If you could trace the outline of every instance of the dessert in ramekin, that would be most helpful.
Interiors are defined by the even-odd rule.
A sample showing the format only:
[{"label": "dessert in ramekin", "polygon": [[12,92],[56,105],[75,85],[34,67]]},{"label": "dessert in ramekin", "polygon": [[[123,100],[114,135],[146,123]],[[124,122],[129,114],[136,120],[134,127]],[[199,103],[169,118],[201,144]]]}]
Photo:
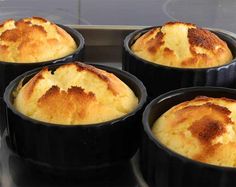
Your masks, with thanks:
[{"label": "dessert in ramekin", "polygon": [[37,17],[33,17],[29,18],[23,18],[17,21],[11,19],[7,20],[0,25],[0,81],[0,96],[2,96],[6,85],[13,79],[17,76],[24,72],[34,68],[44,66],[49,64],[69,61],[74,60],[82,59],[84,44],[84,40],[81,34],[77,31],[73,29],[63,25],[57,25],[43,18]]},{"label": "dessert in ramekin", "polygon": [[4,96],[4,100],[8,108],[8,131],[13,150],[22,157],[29,162],[53,171],[71,171],[75,170],[85,174],[85,171],[97,169],[110,166],[128,159],[132,157],[136,151],[139,143],[141,112],[147,96],[146,90],[142,83],[134,76],[126,72],[110,67],[95,65],[95,67],[77,62],[72,64],[54,65],[48,66],[48,69],[37,69],[27,72],[13,80],[6,89]]},{"label": "dessert in ramekin", "polygon": [[234,74],[235,70],[235,60],[236,42],[229,34],[213,29],[205,29],[199,28],[193,24],[177,22],[170,22],[160,27],[155,27],[147,28],[133,32],[126,37],[124,41],[123,60],[123,69],[133,74],[142,80],[147,89],[150,99],[168,91],[184,87],[199,86],[215,86],[234,87],[236,83],[236,78]]},{"label": "dessert in ramekin", "polygon": [[141,170],[145,179],[150,186],[162,186],[166,187],[172,186],[176,187],[181,186],[234,186],[236,181],[232,176],[236,174],[234,154],[235,144],[235,119],[236,91],[233,89],[218,87],[190,87],[169,92],[158,97],[151,102],[146,108],[143,115],[143,126],[144,128],[142,141],[140,159]]}]

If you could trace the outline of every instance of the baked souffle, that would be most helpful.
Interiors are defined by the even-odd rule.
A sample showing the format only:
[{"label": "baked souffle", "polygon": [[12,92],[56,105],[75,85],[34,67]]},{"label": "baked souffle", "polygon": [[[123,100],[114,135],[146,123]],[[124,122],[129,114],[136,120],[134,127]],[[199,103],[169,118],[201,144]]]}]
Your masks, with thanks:
[{"label": "baked souffle", "polygon": [[129,87],[117,77],[113,74],[89,65],[77,62],[75,63],[70,63],[60,66],[53,72],[45,68],[43,69],[32,78],[24,85],[20,84],[15,92],[14,107],[21,113],[31,118],[41,121],[57,124],[75,125],[84,124],[91,124],[103,122],[115,119],[125,115],[135,109],[138,104],[138,99]]},{"label": "baked souffle", "polygon": [[154,63],[166,66],[182,68],[203,68],[214,67],[229,63],[233,57],[231,52],[226,43],[213,33],[205,29],[197,27],[196,25],[190,23],[174,22],[169,22],[160,27],[154,28],[150,30],[137,39],[130,49],[134,52],[134,54],[141,58]]},{"label": "baked souffle", "polygon": [[33,17],[29,18],[24,18],[17,21],[11,19],[7,20],[0,24],[0,61],[8,62],[25,63],[42,62],[56,59],[67,56],[75,51],[77,47],[76,43],[72,37],[64,30],[55,24],[43,18],[39,17]]},{"label": "baked souffle", "polygon": [[156,138],[164,145],[170,149],[182,155],[191,159],[210,164],[221,166],[236,167],[236,100],[225,98],[214,98],[201,96],[189,101],[184,102],[174,106],[157,119],[152,128],[152,131]]}]

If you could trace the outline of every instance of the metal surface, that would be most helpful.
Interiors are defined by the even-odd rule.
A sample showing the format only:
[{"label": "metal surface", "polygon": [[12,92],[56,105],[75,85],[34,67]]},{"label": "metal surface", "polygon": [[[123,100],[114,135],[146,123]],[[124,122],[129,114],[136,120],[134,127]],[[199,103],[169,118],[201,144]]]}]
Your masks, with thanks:
[{"label": "metal surface", "polygon": [[126,26],[122,25],[118,26],[107,25],[102,26],[102,25],[98,26],[94,25],[92,26],[72,25],[68,25],[76,29],[84,36],[85,40],[85,61],[91,63],[111,63],[115,64],[116,67],[121,64],[123,39],[124,39],[126,35],[133,31],[145,27],[143,26]]}]

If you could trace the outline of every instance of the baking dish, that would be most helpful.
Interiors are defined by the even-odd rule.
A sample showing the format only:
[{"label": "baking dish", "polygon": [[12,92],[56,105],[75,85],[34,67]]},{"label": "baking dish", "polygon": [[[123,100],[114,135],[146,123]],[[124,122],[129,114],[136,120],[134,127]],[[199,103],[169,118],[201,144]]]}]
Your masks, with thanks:
[{"label": "baking dish", "polygon": [[213,29],[208,29],[211,31],[227,43],[233,55],[233,59],[230,63],[215,67],[205,68],[181,68],[165,66],[150,62],[141,58],[134,54],[130,47],[139,37],[151,29],[156,27],[151,27],[138,30],[133,32],[126,37],[124,41],[123,51],[122,68],[136,76],[143,82],[147,89],[150,100],[157,96],[168,91],[176,89],[185,87],[198,86],[215,86],[234,87],[236,84],[236,78],[235,74],[236,66],[236,62],[235,58],[236,54],[236,42],[234,38],[225,32],[218,31]]},{"label": "baking dish", "polygon": [[[138,106],[133,111],[122,117],[109,121],[96,124],[78,125],[59,125],[42,122],[30,118],[16,111],[12,103],[14,91],[20,80],[24,79],[23,84],[29,80],[36,73],[42,69],[40,68],[27,72],[19,76],[10,83],[4,94],[4,100],[8,108],[8,125],[7,123],[8,134],[12,149],[26,161],[45,171],[60,173],[64,174],[75,171],[82,176],[94,175],[99,170],[113,165],[129,159],[134,155],[138,148],[141,122],[141,112],[146,100],[147,95],[146,90],[142,83],[134,76],[124,71],[115,68],[99,65],[94,65],[98,68],[105,70],[114,74],[130,87],[138,98],[139,100]],[[53,64],[55,65],[48,66],[50,70],[54,70],[61,64]]]},{"label": "baking dish", "polygon": [[154,121],[170,108],[182,102],[193,99],[197,96],[220,97],[224,97],[232,99],[236,99],[236,90],[222,87],[191,87],[189,88],[179,89],[164,94],[158,97],[148,104],[143,114],[143,126],[144,130],[142,136],[142,142],[140,150],[140,166],[144,178],[150,187],[154,186],[171,187],[187,187],[191,186],[197,187],[201,186],[214,187],[230,187],[236,185],[236,180],[234,176],[236,175],[236,168],[219,166],[209,164],[193,160],[179,154],[169,149],[158,140],[154,136],[151,130]]}]

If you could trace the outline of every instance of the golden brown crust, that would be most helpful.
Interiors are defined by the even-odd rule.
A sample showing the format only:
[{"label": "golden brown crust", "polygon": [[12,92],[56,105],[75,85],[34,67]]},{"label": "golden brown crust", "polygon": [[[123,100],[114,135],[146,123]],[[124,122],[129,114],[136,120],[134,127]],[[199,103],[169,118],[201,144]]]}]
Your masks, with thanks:
[{"label": "golden brown crust", "polygon": [[205,116],[199,120],[196,121],[187,129],[191,131],[192,135],[198,139],[202,144],[206,144],[208,145],[212,143],[210,142],[216,138],[216,137],[221,136],[224,132],[225,134],[226,130],[224,126],[220,121],[212,119],[210,116]]},{"label": "golden brown crust", "polygon": [[[67,114],[76,113],[80,119],[82,119],[86,118],[86,114],[89,107],[88,107],[90,103],[96,101],[96,99],[95,95],[91,92],[86,93],[82,88],[78,87],[73,87],[69,88],[67,91],[59,90],[61,89],[57,86],[52,86],[44,95],[40,97],[38,101],[38,105],[45,113],[45,115],[53,115],[54,118],[60,118],[63,114],[65,118]],[[58,112],[58,108],[61,108],[61,104],[66,111],[61,112]],[[80,105],[78,106],[80,107],[74,107],[75,103]]]},{"label": "golden brown crust", "polygon": [[148,50],[150,53],[155,54],[156,52],[164,43],[163,39],[164,35],[163,33],[159,32],[156,36],[156,37],[151,39],[146,43],[149,45]]},{"label": "golden brown crust", "polygon": [[16,93],[15,105],[18,110],[24,114],[36,119],[43,121],[60,124],[82,124],[97,123],[110,120],[121,116],[131,111],[136,107],[138,102],[136,97],[130,88],[123,83],[122,81],[112,74],[89,65],[86,65],[78,62],[76,63],[71,63],[65,64],[56,69],[53,73],[46,68],[42,70],[37,74]]},{"label": "golden brown crust", "polygon": [[201,68],[212,67],[221,65],[229,63],[233,59],[232,54],[226,43],[213,33],[207,30],[200,28],[196,27],[196,25],[190,23],[174,22],[169,22],[158,28],[154,28],[147,32],[135,41],[135,42],[131,47],[132,51],[138,56],[142,58],[151,62],[168,66],[184,68]]},{"label": "golden brown crust", "polygon": [[[236,118],[234,117],[236,114],[236,100],[225,98],[214,98],[202,96],[189,101],[181,103],[173,107],[161,116],[155,123],[152,130],[155,136],[169,148],[187,157],[200,161],[213,164],[220,165],[236,166],[235,160],[236,158],[235,151],[230,149],[236,145],[236,134],[235,130],[236,126]],[[227,161],[224,157],[225,153],[234,159]],[[235,154],[235,157],[231,156]]]},{"label": "golden brown crust", "polygon": [[60,58],[65,56],[74,52],[77,46],[75,42],[71,36],[62,29],[56,25],[43,18],[37,17],[30,18],[25,18],[15,21],[12,19],[4,21],[0,26],[0,45],[4,45],[10,48],[4,53],[0,55],[0,60],[7,62],[41,62]]},{"label": "golden brown crust", "polygon": [[[188,36],[189,42],[191,46],[196,46],[204,48],[209,50],[213,50],[214,51],[215,46],[221,45],[226,47],[226,43],[224,42],[214,34],[211,32],[207,30],[199,28],[191,28],[189,29],[188,30]],[[197,52],[193,51],[191,52],[195,53]]]}]

